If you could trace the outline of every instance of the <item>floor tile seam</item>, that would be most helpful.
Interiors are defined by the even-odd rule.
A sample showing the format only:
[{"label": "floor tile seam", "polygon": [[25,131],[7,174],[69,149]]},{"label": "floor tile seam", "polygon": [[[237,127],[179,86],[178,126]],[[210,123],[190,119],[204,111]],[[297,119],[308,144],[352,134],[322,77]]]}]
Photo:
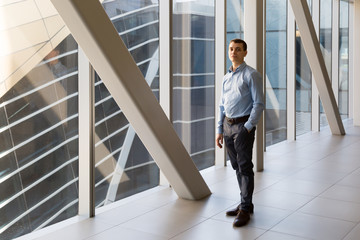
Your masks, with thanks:
[{"label": "floor tile seam", "polygon": [[[217,210],[209,216],[210,215],[205,215],[199,214],[197,215],[203,218],[211,218],[219,214],[229,208],[230,207],[225,207],[225,208],[221,210]],[[237,206],[240,200],[237,201],[237,200],[230,199],[223,197],[220,195],[213,195],[213,198],[216,198],[220,200],[234,201],[235,203],[230,206],[231,207],[237,204]],[[189,214],[187,215],[191,215],[193,214]]]},{"label": "floor tile seam", "polygon": [[[205,215],[200,215],[200,217],[202,217],[214,220],[216,219],[212,218],[218,215],[228,209],[232,207],[235,207],[235,205],[239,205],[240,200],[238,201],[234,204],[229,207],[227,207],[219,211],[215,211],[217,212],[210,215],[204,216]],[[224,199],[223,197],[222,199]]]},{"label": "floor tile seam", "polygon": [[[352,188],[354,188],[354,191],[359,191],[360,193],[360,186],[347,185],[341,184],[338,182],[333,185],[337,185],[341,187]],[[348,174],[347,176],[349,176]]]},{"label": "floor tile seam", "polygon": [[295,211],[299,211],[299,213],[301,208],[302,208],[309,203],[313,201],[317,198],[321,198],[322,193],[323,194],[330,189],[335,186],[338,182],[335,183],[325,189],[317,195],[312,198],[311,200],[304,204]]},{"label": "floor tile seam", "polygon": [[[120,227],[124,229],[125,229],[138,232],[146,234],[149,234],[155,236],[163,237],[165,238],[169,236],[155,234],[150,232],[143,231],[136,229],[124,226],[117,225],[111,228],[111,229],[113,228]],[[83,240],[88,239],[95,236],[96,235],[92,235],[92,236],[85,238],[83,238],[85,239]],[[103,233],[107,231],[107,230],[104,231],[100,233]],[[101,234],[99,233],[95,234],[97,235]],[[110,230],[109,228],[108,230]]]},{"label": "floor tile seam", "polygon": [[305,212],[300,211],[296,211],[296,213],[297,213],[309,216],[313,216],[326,219],[330,220],[334,220],[341,221],[343,222],[352,224],[356,226],[360,223],[359,222],[353,221],[337,218],[329,217],[330,216],[325,216],[317,214],[312,214]]},{"label": "floor tile seam", "polygon": [[[228,174],[226,173],[227,174],[222,174],[225,176],[218,177],[214,176],[216,177],[210,177],[213,178],[219,178],[220,181],[223,181],[229,178]],[[205,173],[207,174],[202,175],[203,179],[205,180],[207,176],[214,175],[214,173]],[[225,169],[227,166],[224,166]]]},{"label": "floor tile seam", "polygon": [[269,208],[277,210],[286,211],[290,213],[286,215],[289,215],[293,213],[294,212],[298,210],[296,208],[295,210],[293,209],[284,208],[272,206],[260,204],[253,204],[255,205],[254,210],[255,208],[254,214],[256,214],[257,210],[256,210],[258,206],[266,208]]},{"label": "floor tile seam", "polygon": [[[93,219],[94,223],[96,221],[108,226],[107,228],[93,234],[89,236],[85,237],[80,236],[80,238],[81,240],[90,238],[96,235],[107,231],[118,226],[112,224],[108,224],[110,223],[104,221],[100,219],[95,220],[94,218],[90,218],[88,219]],[[74,226],[82,222],[80,221],[81,222],[74,223],[66,227],[59,229],[58,230],[47,234],[48,235],[54,234],[54,233],[58,231],[62,231],[66,229],[68,227]],[[40,239],[46,236],[46,235],[43,236],[38,238],[34,238],[33,240]],[[84,219],[85,221],[87,220],[85,219]],[[81,235],[83,235],[82,233]]]},{"label": "floor tile seam", "polygon": [[320,214],[310,213],[300,209],[296,212],[303,214],[313,216],[326,218],[331,219],[347,222],[352,223],[356,225],[360,223],[360,219],[356,221],[354,221],[350,220],[337,217],[333,217],[327,216]]},{"label": "floor tile seam", "polygon": [[145,203],[144,206],[147,206],[152,208],[152,210],[156,210],[160,208],[165,207],[165,206],[175,202],[176,201],[180,199],[181,199],[178,195],[178,198],[170,200],[170,201],[163,203],[157,206],[154,206],[150,204]]},{"label": "floor tile seam", "polygon": [[[312,195],[306,194],[295,192],[291,192],[283,190],[275,189],[271,190],[272,191],[276,191],[284,193],[289,193],[303,196],[308,197],[315,197],[318,195]],[[279,180],[279,182],[274,183],[265,188],[260,190],[255,193],[254,194],[254,195],[264,191],[266,190],[270,190],[269,188],[273,187],[276,183],[277,184],[282,181],[286,180],[287,177],[283,178],[285,179]],[[311,181],[306,181],[309,182],[313,182]]]},{"label": "floor tile seam", "polygon": [[[263,172],[255,172],[254,179],[255,181],[259,181],[259,179],[256,179],[260,177],[261,176],[257,176],[257,174],[261,174],[262,173],[266,175],[268,175],[268,177],[273,178],[274,178],[274,181],[280,181],[287,177],[289,175],[283,176],[285,175],[278,175],[262,171]],[[261,182],[263,180],[261,179],[260,179]],[[265,180],[266,182],[268,181],[266,180]],[[265,176],[264,178],[266,178]]]},{"label": "floor tile seam", "polygon": [[[259,204],[255,204],[255,206],[259,206],[258,205],[269,208],[273,208],[279,210],[288,211],[290,212],[288,216],[287,217],[294,213],[298,211],[306,205],[315,199],[317,197],[312,197],[312,198],[308,200],[304,203],[298,207],[290,209],[291,208],[285,208],[277,206],[277,207],[272,206],[268,205]],[[296,195],[300,195],[302,194],[298,194]],[[308,195],[307,197],[309,197]]]},{"label": "floor tile seam", "polygon": [[220,195],[214,195],[214,193],[211,193],[213,194],[208,197],[213,196],[211,197],[216,198],[222,200],[234,201],[238,202],[241,200],[236,201],[238,200],[229,199],[225,197],[223,197]]},{"label": "floor tile seam", "polygon": [[109,228],[99,232],[90,236],[83,238],[80,239],[82,240],[89,239],[96,236],[97,235],[101,234],[105,232],[114,228],[119,227],[117,225],[113,225],[113,226]]},{"label": "floor tile seam", "polygon": [[[317,164],[325,159],[327,157],[323,157],[317,160],[312,161],[308,166],[306,166],[300,170],[306,170],[304,169],[309,168],[311,170],[310,168],[316,164]],[[315,168],[314,170],[316,170]]]},{"label": "floor tile seam", "polygon": [[[273,229],[282,222],[284,221],[291,216],[297,213],[299,209],[300,208],[293,210],[286,210],[290,212],[289,213],[281,219],[270,228],[267,230],[271,231],[275,231]],[[279,209],[278,207],[277,209]]]},{"label": "floor tile seam", "polygon": [[[200,214],[195,213],[194,215],[194,213],[182,212],[178,213],[180,212],[177,210],[172,210],[176,208],[170,207],[170,209],[166,211],[170,211],[174,213],[179,214],[186,216],[189,216],[203,218],[208,218],[208,216],[204,216]],[[139,217],[141,217],[141,215],[144,215],[155,211],[168,205],[167,203],[166,205],[159,207],[155,209],[150,210],[145,213],[140,215],[140,216],[135,217],[130,220],[127,221],[130,221]],[[195,200],[192,202],[196,202],[196,200]],[[191,200],[190,200],[188,201],[193,201]],[[124,224],[123,222],[122,224]]]},{"label": "floor tile seam", "polygon": [[[121,223],[116,224],[115,227],[122,225],[123,225],[126,223],[135,219],[142,216],[143,215],[153,212],[171,203],[170,201],[169,203],[167,203],[163,205],[155,207],[145,211],[145,212],[137,214],[136,216],[130,218],[120,222]],[[153,207],[149,205],[148,205],[146,206]],[[105,220],[101,221],[104,222],[104,221]],[[172,200],[175,201],[177,200]],[[124,226],[120,226],[122,227]]]},{"label": "floor tile seam", "polygon": [[109,223],[109,222],[101,218],[96,218],[96,214],[94,217],[88,218],[91,219],[95,222],[100,223],[98,222],[111,226],[109,229],[113,227],[116,227],[118,224]]},{"label": "floor tile seam", "polygon": [[[356,171],[360,169],[360,165],[350,170],[328,170],[324,168],[313,168],[312,165],[310,166],[305,167],[310,169],[308,170],[319,171],[328,172],[338,174],[344,174],[348,175],[354,171]],[[338,163],[331,163],[332,161],[333,160],[328,160],[330,161],[326,161],[330,164],[336,164]],[[323,161],[322,159],[321,161]],[[329,167],[328,165],[327,167]]]},{"label": "floor tile seam", "polygon": [[[126,202],[118,204],[116,201],[104,206],[108,207],[108,205],[113,205],[115,206],[105,209],[106,210],[101,209],[101,211],[97,212],[95,212],[95,216],[106,213],[110,212],[119,208],[126,207],[128,207],[128,205],[132,204],[136,205],[139,204],[138,202],[143,200],[156,194],[158,194],[158,192],[156,192],[149,195],[136,199],[132,200],[134,201]],[[150,204],[142,204],[144,205],[153,208],[154,206]],[[175,199],[171,200],[169,201],[171,202],[177,200]],[[123,200],[121,199],[117,201],[119,201]],[[163,204],[167,204],[169,203],[165,203]]]},{"label": "floor tile seam", "polygon": [[145,214],[149,213],[156,210],[157,209],[151,209],[142,213],[140,213],[133,217],[131,217],[125,220],[121,221],[114,226],[116,227],[122,225],[141,216]]},{"label": "floor tile seam", "polygon": [[284,217],[275,224],[270,228],[269,227],[268,231],[278,232],[277,233],[285,234],[297,237],[300,237],[304,238],[305,237],[297,235],[286,233],[287,232],[282,232],[274,230],[274,228],[283,222],[291,216],[297,213],[298,213],[298,209],[294,210],[290,210],[292,211]]},{"label": "floor tile seam", "polygon": [[359,205],[360,207],[360,201],[358,202],[347,200],[333,198],[321,195],[316,198],[318,198],[326,200],[332,200],[342,202],[353,204]]},{"label": "floor tile seam", "polygon": [[[279,155],[275,157],[278,157],[289,154],[290,153],[297,150],[298,149],[300,149],[306,147],[307,145],[311,145],[311,143],[307,143],[303,145],[305,146],[296,146],[296,140],[292,142],[290,142],[294,144],[295,144],[294,149],[292,149],[279,153]],[[278,146],[274,146],[273,149],[271,146],[266,149],[265,154],[267,153],[271,154],[271,153],[275,154],[277,153],[276,150],[277,147],[280,147],[280,145],[284,145],[285,146],[291,143],[286,142],[280,142]]]},{"label": "floor tile seam", "polygon": [[272,232],[281,234],[285,235],[283,234],[298,238],[309,240],[315,240],[313,239],[302,236],[291,234],[283,232],[272,230],[268,229],[270,230],[268,230],[260,236],[257,238],[255,239],[258,239],[263,235],[268,232]]},{"label": "floor tile seam", "polygon": [[353,230],[357,229],[356,228],[359,224],[355,225],[354,227],[350,229],[348,233],[346,233],[344,237],[343,236],[342,240],[345,240],[347,236],[351,234]]},{"label": "floor tile seam", "polygon": [[[325,178],[325,180],[320,179],[312,179],[297,177],[293,176],[289,178],[291,179],[300,181],[309,182],[320,184],[329,184],[334,185],[332,184],[337,184],[339,180],[339,178],[341,181],[342,179],[341,177],[341,180],[340,177],[336,180],[331,180],[333,181],[326,180],[328,178]],[[335,172],[333,173],[337,173],[341,174],[339,172]],[[346,178],[346,175],[345,176]]]},{"label": "floor tile seam", "polygon": [[336,198],[329,197],[327,196],[322,196],[324,195],[318,197],[323,199],[330,200],[331,200],[343,202],[352,204],[356,204],[360,205],[360,200],[359,202],[347,200]]},{"label": "floor tile seam", "polygon": [[[315,194],[311,194],[301,193],[293,191],[286,190],[280,189],[264,189],[260,191],[267,190],[276,191],[284,193],[288,193],[292,194],[301,195],[307,197],[316,197],[323,193],[323,192],[327,190],[331,187],[337,183],[332,184],[328,183],[321,183],[324,184],[330,184],[330,186],[325,188],[325,190],[323,190],[319,193]],[[305,180],[301,180],[297,179],[294,178],[294,180],[302,181],[303,182],[314,183],[314,181]],[[267,188],[274,186],[272,185]]]},{"label": "floor tile seam", "polygon": [[352,171],[348,173],[332,185],[335,186],[333,185],[346,186],[357,188],[358,188],[358,187],[350,185],[340,184],[340,182],[354,173],[360,169],[360,167],[357,168]]},{"label": "floor tile seam", "polygon": [[340,152],[347,148],[355,144],[358,144],[360,141],[360,140],[359,140],[354,143],[350,143],[352,144],[345,146],[341,146],[337,148],[339,149],[337,149],[333,152],[330,153],[329,156],[333,154],[340,153],[342,153]]},{"label": "floor tile seam", "polygon": [[[125,226],[124,225],[126,223],[121,224],[123,225],[118,225],[119,226],[126,229],[134,231],[136,231],[140,232],[157,236],[163,237],[169,239],[173,238],[175,236],[161,235],[155,234],[151,232],[141,231],[140,230]],[[209,219],[208,218],[200,216],[199,217],[199,219],[202,219],[199,222],[184,230],[181,232],[184,232],[196,226],[205,221]],[[184,215],[191,216],[197,216],[199,215],[196,215],[184,213]]]},{"label": "floor tile seam", "polygon": [[[288,175],[284,176],[281,178],[277,180],[277,181],[261,190],[261,191],[266,190],[266,189],[271,187],[276,184],[280,183],[280,182],[288,180],[292,178],[293,179],[306,182],[314,182],[313,180],[309,180],[297,178],[296,179],[295,175],[304,170],[307,170],[305,169],[309,167],[302,167],[297,170],[296,170],[292,173]],[[318,182],[321,183],[327,184],[328,183],[322,182]],[[282,190],[277,190],[280,191]],[[312,196],[311,194],[310,196]]]},{"label": "floor tile seam", "polygon": [[[293,210],[291,211],[293,211],[289,216],[297,212],[302,208],[311,202],[316,199],[316,196],[311,196],[303,195],[309,197],[310,197],[312,198],[308,200],[298,207]],[[303,194],[298,194],[301,195]]]},{"label": "floor tile seam", "polygon": [[[239,201],[239,199],[235,199],[230,197],[224,196],[225,197],[221,197],[226,200]],[[222,195],[223,194],[215,193],[211,193],[218,197]],[[239,195],[240,197],[240,192]]]},{"label": "floor tile seam", "polygon": [[352,185],[346,184],[338,182],[335,184],[343,187],[346,187],[359,188],[360,186],[359,187],[354,185]]},{"label": "floor tile seam", "polygon": [[205,218],[205,219],[186,229],[185,229],[182,231],[178,233],[173,236],[169,237],[170,236],[165,236],[168,237],[168,240],[174,239],[176,237],[184,233],[197,226],[204,222],[209,220],[211,218]]},{"label": "floor tile seam", "polygon": [[206,183],[208,186],[212,186],[223,183],[224,182],[229,180],[234,177],[237,177],[235,176],[231,176],[227,177],[227,178],[220,181],[215,182],[211,184]]},{"label": "floor tile seam", "polygon": [[[254,191],[254,195],[264,191],[276,184],[277,184],[287,178],[285,176],[284,178],[277,180],[275,181],[277,182],[273,182],[275,183],[268,185],[270,186],[264,187],[265,188],[258,190],[260,191]],[[256,180],[255,182],[255,187],[256,185]]]},{"label": "floor tile seam", "polygon": [[[316,197],[313,198],[306,203],[305,203],[301,206],[295,210],[294,210],[289,214],[272,227],[268,230],[271,231],[272,231],[284,234],[290,235],[307,239],[309,239],[303,236],[290,234],[285,232],[274,231],[273,229],[282,222],[284,221],[291,216],[295,214],[302,214],[310,216],[314,216],[328,219],[337,220],[345,222],[354,224],[354,225],[352,229],[354,229],[357,225],[359,223],[346,220],[341,219],[333,218],[328,217],[319,215],[311,214],[306,213],[301,211],[302,208],[309,203],[315,199]],[[351,230],[347,233],[346,233],[344,237],[351,232]]]}]

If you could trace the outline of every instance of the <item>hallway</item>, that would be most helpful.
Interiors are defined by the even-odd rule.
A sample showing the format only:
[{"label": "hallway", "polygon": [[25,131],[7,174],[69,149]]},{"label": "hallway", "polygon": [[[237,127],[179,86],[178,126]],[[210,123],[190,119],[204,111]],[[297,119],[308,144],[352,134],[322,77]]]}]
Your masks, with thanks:
[{"label": "hallway", "polygon": [[255,180],[255,193],[254,198],[255,212],[247,226],[240,228],[232,228],[233,217],[225,217],[225,211],[235,206],[239,198],[237,183],[232,167],[212,167],[201,172],[213,194],[209,198],[195,202],[178,199],[176,194],[170,188],[160,187],[147,191],[99,209],[95,218],[77,222],[79,217],[72,219],[17,239],[68,240],[77,239],[102,240],[106,239],[177,240],[213,240],[224,239],[228,240],[251,239],[267,240],[274,239],[298,240],[303,239],[339,239],[354,240],[360,237],[360,127],[353,127],[351,121],[345,121],[346,136],[331,136],[329,129],[325,129],[318,133],[309,133],[299,136],[296,142],[283,142],[269,147],[265,155],[265,172],[256,173]]}]

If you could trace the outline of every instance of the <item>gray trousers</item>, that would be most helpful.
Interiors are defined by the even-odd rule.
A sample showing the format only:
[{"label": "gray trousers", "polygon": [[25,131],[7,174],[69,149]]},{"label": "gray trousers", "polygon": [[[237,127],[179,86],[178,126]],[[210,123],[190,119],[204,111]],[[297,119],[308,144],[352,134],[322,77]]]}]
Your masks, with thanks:
[{"label": "gray trousers", "polygon": [[255,126],[249,133],[244,126],[244,123],[239,123],[231,124],[224,118],[223,126],[224,132],[223,134],[225,143],[232,167],[236,172],[237,180],[239,185],[241,202],[239,206],[240,209],[250,212],[253,208],[252,198],[254,189],[254,174],[253,169],[252,156],[253,146],[255,138]]}]

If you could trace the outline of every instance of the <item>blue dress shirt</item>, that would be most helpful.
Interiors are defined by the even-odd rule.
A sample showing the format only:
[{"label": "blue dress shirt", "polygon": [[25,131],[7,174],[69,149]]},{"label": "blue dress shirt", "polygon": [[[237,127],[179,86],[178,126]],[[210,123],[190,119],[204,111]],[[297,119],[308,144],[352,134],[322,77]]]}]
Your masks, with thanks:
[{"label": "blue dress shirt", "polygon": [[222,86],[221,97],[219,105],[219,112],[217,128],[217,133],[223,133],[223,122],[225,115],[229,118],[235,118],[250,115],[249,119],[244,125],[249,131],[257,124],[261,116],[264,107],[262,79],[261,75],[253,68],[249,66],[244,62],[233,72],[231,67],[223,79]]}]

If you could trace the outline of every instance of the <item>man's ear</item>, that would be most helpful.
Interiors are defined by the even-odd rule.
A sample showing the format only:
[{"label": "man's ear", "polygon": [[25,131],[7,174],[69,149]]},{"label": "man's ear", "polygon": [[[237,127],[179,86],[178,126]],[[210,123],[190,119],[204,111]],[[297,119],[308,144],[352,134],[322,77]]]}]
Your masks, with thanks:
[{"label": "man's ear", "polygon": [[246,57],[248,52],[246,50],[245,53],[244,57]]}]

